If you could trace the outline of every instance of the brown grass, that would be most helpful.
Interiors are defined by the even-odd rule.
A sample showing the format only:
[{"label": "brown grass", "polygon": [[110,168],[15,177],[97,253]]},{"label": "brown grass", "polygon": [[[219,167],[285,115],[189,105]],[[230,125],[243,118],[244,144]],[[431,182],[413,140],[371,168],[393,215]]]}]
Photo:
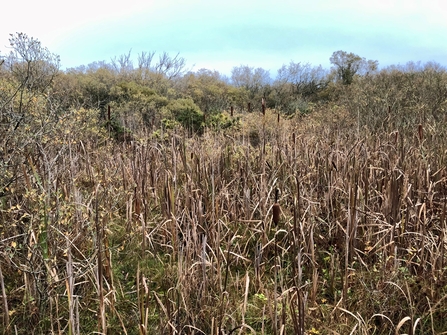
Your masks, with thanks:
[{"label": "brown grass", "polygon": [[[445,137],[437,137],[443,126],[426,121],[423,127],[413,123],[413,132],[391,129],[375,134],[367,129],[353,131],[352,119],[346,109],[317,110],[310,117],[276,120],[277,114],[267,108],[263,125],[252,120],[242,121],[241,129],[224,132],[206,131],[202,137],[190,137],[177,129],[167,137],[135,136],[136,141],[121,144],[89,138],[65,138],[62,142],[43,145],[23,169],[23,177],[11,186],[11,195],[2,199],[0,244],[2,279],[2,327],[5,332],[15,329],[17,334],[44,333],[65,333],[188,334],[400,334],[441,334],[446,328],[446,204]],[[255,132],[263,145],[250,144],[250,134]],[[281,189],[281,207],[277,206],[279,199],[274,189]]]}]

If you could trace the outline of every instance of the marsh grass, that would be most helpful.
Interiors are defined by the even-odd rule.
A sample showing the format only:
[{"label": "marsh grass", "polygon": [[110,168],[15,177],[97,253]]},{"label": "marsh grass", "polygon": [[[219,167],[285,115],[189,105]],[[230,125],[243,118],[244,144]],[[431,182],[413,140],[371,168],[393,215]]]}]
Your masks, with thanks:
[{"label": "marsh grass", "polygon": [[23,167],[23,176],[10,187],[11,195],[2,199],[0,281],[2,292],[2,325],[4,334],[54,333],[197,334],[398,334],[439,334],[446,329],[447,298],[446,261],[446,205],[445,136],[440,135],[444,125],[426,120],[423,125],[416,124],[374,132],[355,123],[346,108],[315,110],[311,115],[279,120],[278,114],[268,109],[258,120],[250,114],[242,115],[240,129],[214,130],[206,129],[200,138],[180,129],[169,130],[167,138],[135,133],[133,142],[118,142],[107,139],[107,134],[69,135],[60,142],[50,142],[39,148]]}]

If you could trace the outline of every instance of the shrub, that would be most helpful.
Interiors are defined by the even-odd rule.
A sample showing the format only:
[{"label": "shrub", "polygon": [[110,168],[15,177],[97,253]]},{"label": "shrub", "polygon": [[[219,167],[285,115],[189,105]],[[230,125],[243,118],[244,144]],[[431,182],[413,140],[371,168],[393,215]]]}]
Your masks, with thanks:
[{"label": "shrub", "polygon": [[171,102],[167,107],[172,113],[174,117],[182,126],[195,133],[201,133],[203,130],[203,126],[204,120],[203,113],[198,106],[194,103],[192,99],[186,98],[188,99],[178,99]]}]

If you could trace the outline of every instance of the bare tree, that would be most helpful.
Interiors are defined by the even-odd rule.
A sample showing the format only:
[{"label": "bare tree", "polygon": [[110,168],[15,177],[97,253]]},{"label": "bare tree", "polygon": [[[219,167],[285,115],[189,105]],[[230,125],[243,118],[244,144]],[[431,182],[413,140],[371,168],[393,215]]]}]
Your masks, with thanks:
[{"label": "bare tree", "polygon": [[123,54],[118,57],[115,57],[111,59],[111,63],[113,68],[116,73],[123,74],[128,74],[132,72],[133,68],[133,63],[131,59],[131,49],[127,54]]},{"label": "bare tree", "polygon": [[289,65],[284,65],[278,70],[278,74],[276,84],[281,86],[285,85],[289,87],[291,95],[306,97],[312,96],[328,86],[328,73],[321,65],[317,66],[313,66],[308,63],[303,64],[299,62],[295,64],[292,60]]},{"label": "bare tree", "polygon": [[270,83],[271,79],[268,71],[262,68],[254,68],[247,65],[242,65],[237,67],[233,67],[231,74],[231,80],[234,86],[238,87],[242,87],[253,93],[258,93],[261,88],[266,85]]},{"label": "bare tree", "polygon": [[159,60],[155,67],[155,72],[161,74],[165,75],[169,79],[173,79],[177,77],[182,75],[185,71],[186,61],[183,57],[180,57],[179,52],[176,56],[172,57],[166,52],[164,52],[159,56]]},{"label": "bare tree", "polygon": [[151,66],[153,58],[155,54],[155,51],[151,52],[141,52],[138,56],[138,68],[141,70],[151,70]]}]

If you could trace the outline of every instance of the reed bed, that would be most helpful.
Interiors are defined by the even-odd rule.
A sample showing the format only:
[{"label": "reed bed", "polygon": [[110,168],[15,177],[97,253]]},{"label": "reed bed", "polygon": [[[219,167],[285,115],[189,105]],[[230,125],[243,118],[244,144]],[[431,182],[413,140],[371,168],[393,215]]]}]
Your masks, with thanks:
[{"label": "reed bed", "polygon": [[239,128],[224,131],[206,130],[202,136],[190,136],[187,131],[176,129],[156,134],[140,134],[131,142],[115,142],[102,133],[91,135],[68,135],[61,141],[38,147],[23,166],[22,176],[9,190],[10,196],[2,198],[0,247],[1,325],[4,334],[84,334],[89,333],[172,334],[445,334],[447,329],[446,188],[445,154],[447,147],[440,123],[413,124],[404,131],[390,127],[377,134],[359,125],[345,109],[316,110],[311,116],[285,119],[269,109],[255,119],[244,115]]}]

